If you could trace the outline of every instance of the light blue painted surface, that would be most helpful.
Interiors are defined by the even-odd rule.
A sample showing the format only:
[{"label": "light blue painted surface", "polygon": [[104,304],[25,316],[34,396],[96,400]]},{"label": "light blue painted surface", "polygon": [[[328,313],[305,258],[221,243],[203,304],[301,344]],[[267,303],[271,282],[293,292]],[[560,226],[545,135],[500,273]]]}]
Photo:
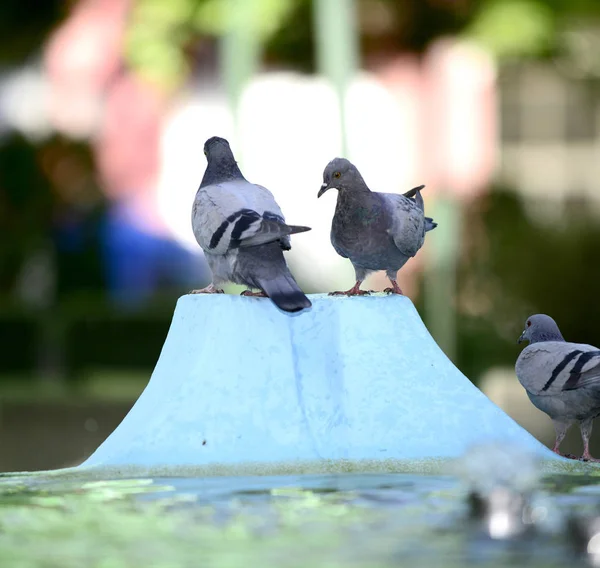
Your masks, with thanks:
[{"label": "light blue painted surface", "polygon": [[555,456],[483,395],[443,354],[427,331],[411,301],[405,297],[332,298],[322,295],[312,296],[313,309],[295,316],[284,315],[267,299],[222,295],[188,295],[179,299],[168,336],[150,382],[123,422],[83,465],[137,465],[142,466],[265,463],[330,459],[369,460],[459,456],[474,443],[493,441],[515,442],[547,458]]}]

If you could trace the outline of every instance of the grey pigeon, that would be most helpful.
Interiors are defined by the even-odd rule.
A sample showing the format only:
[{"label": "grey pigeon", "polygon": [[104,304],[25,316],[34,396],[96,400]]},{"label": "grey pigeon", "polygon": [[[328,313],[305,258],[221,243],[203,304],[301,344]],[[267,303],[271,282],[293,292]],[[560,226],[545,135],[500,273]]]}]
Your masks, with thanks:
[{"label": "grey pigeon", "polygon": [[338,190],[337,203],[330,234],[332,245],[339,255],[350,260],[355,270],[356,284],[347,291],[330,293],[334,295],[362,295],[370,293],[360,289],[361,284],[370,272],[384,270],[392,285],[384,292],[403,294],[397,283],[397,273],[408,260],[416,254],[423,244],[426,232],[434,229],[437,225],[432,219],[424,216],[424,204],[420,191],[424,186],[415,187],[404,195],[374,192],[370,190],[356,167],[346,159],[336,158],[327,165],[323,174],[323,182],[318,197],[333,187]]},{"label": "grey pigeon", "polygon": [[[282,251],[291,249],[290,235],[310,230],[309,227],[287,225],[281,210],[269,190],[246,180],[239,169],[227,140],[214,136],[205,142],[204,149],[208,164],[194,201],[192,213],[192,226],[195,237],[204,252],[213,276],[212,283],[207,287],[190,293],[224,293],[219,287],[226,282],[241,284],[250,288],[241,295],[252,296],[268,296],[282,311],[295,312],[311,306],[311,302],[301,290],[289,270]],[[261,290],[257,293],[251,292],[252,288]]]},{"label": "grey pigeon", "polygon": [[575,422],[579,424],[584,445],[583,460],[598,461],[589,454],[589,443],[594,419],[600,414],[600,350],[592,345],[566,342],[563,337],[555,321],[547,315],[537,314],[527,319],[524,330],[517,343],[528,340],[529,344],[521,353],[516,362],[516,374],[519,381],[525,389],[532,403],[551,417],[556,433],[556,440],[552,450],[559,455],[559,447],[569,427]]}]

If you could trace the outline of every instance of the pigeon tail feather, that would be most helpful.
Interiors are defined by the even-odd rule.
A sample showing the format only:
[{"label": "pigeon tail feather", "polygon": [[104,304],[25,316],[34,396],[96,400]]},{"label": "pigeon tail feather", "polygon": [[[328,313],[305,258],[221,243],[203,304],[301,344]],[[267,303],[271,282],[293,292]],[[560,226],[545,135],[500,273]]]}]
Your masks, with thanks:
[{"label": "pigeon tail feather", "polygon": [[282,274],[271,280],[259,280],[260,287],[274,303],[277,307],[286,312],[297,312],[313,306],[308,298],[302,291],[291,275]]},{"label": "pigeon tail feather", "polygon": [[425,232],[430,231],[436,228],[438,225],[433,219],[429,217],[425,217]]},{"label": "pigeon tail feather", "polygon": [[289,225],[285,225],[291,230],[289,234],[295,234],[305,232],[312,230],[311,227],[303,226]]},{"label": "pigeon tail feather", "polygon": [[415,202],[416,204],[423,213],[424,211],[424,201],[422,196],[420,190],[417,190],[415,194]]},{"label": "pigeon tail feather", "polygon": [[416,193],[425,188],[425,185],[422,185],[415,187],[408,191],[403,194],[405,197],[412,198],[416,195]]}]

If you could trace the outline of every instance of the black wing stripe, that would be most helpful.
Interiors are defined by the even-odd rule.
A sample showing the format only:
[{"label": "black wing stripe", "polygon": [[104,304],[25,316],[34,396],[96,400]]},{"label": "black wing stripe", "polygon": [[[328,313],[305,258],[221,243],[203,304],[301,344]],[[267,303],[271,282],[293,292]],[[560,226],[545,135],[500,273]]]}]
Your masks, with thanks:
[{"label": "black wing stripe", "polygon": [[230,223],[234,221],[241,215],[243,210],[237,212],[230,215],[224,220],[213,234],[210,241],[209,246],[210,250],[216,248],[228,227]]},{"label": "black wing stripe", "polygon": [[[249,228],[251,224],[261,219],[261,215],[252,209],[241,209],[230,215],[223,221],[212,235],[209,245],[209,249],[215,249],[218,245],[223,237],[229,225],[235,222],[235,225],[231,233],[230,247],[234,248],[239,246],[241,242],[240,238],[243,232]],[[267,220],[273,220],[283,224],[284,220],[280,215],[270,212],[265,212],[262,217]]]},{"label": "black wing stripe", "polygon": [[237,223],[232,234],[232,239],[238,239],[241,234],[251,223],[253,221],[261,217],[260,215],[253,210],[244,208],[228,216],[220,225],[214,233],[209,244],[209,248],[212,249],[216,248],[228,227],[232,223],[241,217],[248,216],[252,216],[252,221],[249,223],[237,233],[237,237],[233,234],[237,228]]},{"label": "black wing stripe", "polygon": [[572,389],[576,387],[580,377],[581,371],[584,365],[590,361],[590,360],[600,356],[600,351],[588,351],[590,352],[583,353],[576,362],[571,371],[570,377],[566,382],[562,390],[568,390]]},{"label": "black wing stripe", "polygon": [[544,386],[541,390],[543,392],[549,389],[558,376],[565,368],[570,361],[575,358],[579,354],[583,352],[579,350],[574,350],[567,354],[559,364],[554,369],[551,376]]},{"label": "black wing stripe", "polygon": [[240,244],[240,238],[243,232],[249,228],[252,224],[261,218],[261,215],[254,211],[249,209],[243,210],[232,231],[230,245],[232,247],[238,247]]}]

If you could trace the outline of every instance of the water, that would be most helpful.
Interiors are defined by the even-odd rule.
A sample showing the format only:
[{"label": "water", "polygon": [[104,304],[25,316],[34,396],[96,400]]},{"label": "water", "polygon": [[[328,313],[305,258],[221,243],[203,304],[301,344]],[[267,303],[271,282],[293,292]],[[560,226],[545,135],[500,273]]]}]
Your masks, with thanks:
[{"label": "water", "polygon": [[[503,506],[506,491],[494,502],[493,484],[487,483],[479,501],[469,496],[474,481],[465,475],[365,474],[201,478],[169,477],[122,479],[95,481],[44,475],[0,478],[0,565],[15,568],[135,568],[325,567],[383,567],[534,566],[592,565],[595,557],[580,553],[588,546],[588,536],[572,529],[574,518],[586,519],[600,513],[600,488],[595,468],[580,474],[542,474],[526,487],[503,485],[514,496],[525,496],[528,505],[511,516]],[[469,474],[491,475],[471,466]]]}]

